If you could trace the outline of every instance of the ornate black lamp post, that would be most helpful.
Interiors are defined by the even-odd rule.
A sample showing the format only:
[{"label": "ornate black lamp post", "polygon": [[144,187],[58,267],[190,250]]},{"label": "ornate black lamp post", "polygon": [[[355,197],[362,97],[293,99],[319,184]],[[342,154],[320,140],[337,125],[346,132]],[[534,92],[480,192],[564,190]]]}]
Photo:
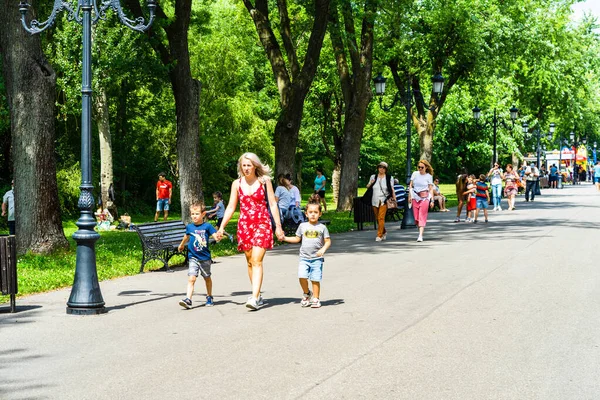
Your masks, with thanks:
[{"label": "ornate black lamp post", "polygon": [[94,204],[91,163],[91,112],[92,90],[91,53],[91,26],[101,19],[105,19],[106,11],[110,8],[116,13],[123,24],[132,29],[141,32],[146,31],[152,24],[155,18],[156,0],[147,0],[147,6],[149,10],[149,19],[147,25],[142,17],[132,20],[126,17],[118,0],[105,0],[98,4],[97,0],[78,0],[76,8],[66,1],[56,0],[50,17],[45,21],[32,20],[28,26],[26,20],[26,16],[29,6],[25,0],[21,0],[19,8],[24,29],[31,34],[37,34],[47,29],[53,25],[59,12],[66,10],[70,21],[74,21],[83,26],[82,59],[82,117],[81,148],[81,169],[82,179],[78,204],[80,211],[80,216],[76,224],[79,229],[72,235],[77,244],[76,267],[73,287],[67,305],[67,314],[85,315],[90,314],[98,314],[106,312],[98,281],[96,264],[95,243],[99,238],[98,233],[94,231],[95,220],[92,214],[92,208]]},{"label": "ornate black lamp post", "polygon": [[509,109],[512,125],[510,126],[507,125],[503,117],[497,115],[497,111],[494,107],[494,112],[492,118],[486,121],[482,125],[478,125],[478,122],[481,118],[481,110],[476,106],[472,109],[474,118],[476,123],[476,129],[482,129],[491,124],[493,128],[493,149],[492,166],[497,160],[497,130],[499,122],[506,130],[513,130],[515,121],[517,118],[519,110],[513,105],[513,107]]},{"label": "ornate black lamp post", "polygon": [[[384,111],[388,112],[400,101],[406,109],[406,128],[407,150],[406,185],[406,194],[404,202],[405,206],[403,214],[403,218],[401,224],[401,229],[405,229],[409,226],[415,226],[415,222],[414,217],[410,211],[408,205],[408,189],[412,172],[411,159],[412,155],[411,146],[411,109],[414,104],[413,97],[411,90],[411,77],[408,75],[405,93],[396,92],[393,100],[391,106],[384,106],[382,100],[385,90],[387,79],[380,73],[373,79],[375,86],[375,92],[379,99],[380,108]],[[443,92],[444,78],[439,72],[432,77],[434,95],[438,96]],[[435,110],[435,105],[430,107],[423,102],[424,107],[432,111]]]}]

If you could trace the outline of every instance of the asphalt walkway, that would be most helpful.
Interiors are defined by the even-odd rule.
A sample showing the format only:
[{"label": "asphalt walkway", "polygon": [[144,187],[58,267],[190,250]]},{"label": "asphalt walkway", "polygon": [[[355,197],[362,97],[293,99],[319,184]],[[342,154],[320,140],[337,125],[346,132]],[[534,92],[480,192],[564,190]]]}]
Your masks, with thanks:
[{"label": "asphalt walkway", "polygon": [[417,230],[400,230],[398,224],[391,227],[387,242],[376,243],[373,229],[334,235],[332,247],[326,256],[321,309],[300,308],[301,291],[296,279],[298,245],[287,245],[266,254],[264,296],[269,304],[255,313],[243,307],[250,288],[242,255],[220,258],[213,268],[215,307],[201,307],[203,286],[200,281],[193,310],[184,310],[177,304],[186,289],[186,271],[181,269],[171,274],[158,272],[101,282],[101,290],[109,312],[99,316],[75,316],[64,313],[70,289],[18,299],[18,314],[0,313],[0,399],[375,399],[600,399],[600,265],[596,245],[600,244],[600,195],[589,183],[560,190],[546,190],[533,202],[525,203],[521,196],[515,211],[490,212],[489,224],[452,223],[456,212],[432,214],[423,243],[416,243]]}]

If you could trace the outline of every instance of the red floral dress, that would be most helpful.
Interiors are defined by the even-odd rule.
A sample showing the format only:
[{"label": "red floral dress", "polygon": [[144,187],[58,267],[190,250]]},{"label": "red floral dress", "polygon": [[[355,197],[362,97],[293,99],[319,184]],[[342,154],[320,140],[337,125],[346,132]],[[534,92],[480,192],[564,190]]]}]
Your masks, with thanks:
[{"label": "red floral dress", "polygon": [[250,195],[244,194],[241,188],[241,180],[238,188],[238,192],[240,207],[240,216],[238,222],[238,229],[237,233],[238,241],[238,251],[246,251],[251,249],[255,246],[270,250],[273,246],[273,232],[272,230],[270,216],[267,210],[267,205],[265,189],[263,184]]}]

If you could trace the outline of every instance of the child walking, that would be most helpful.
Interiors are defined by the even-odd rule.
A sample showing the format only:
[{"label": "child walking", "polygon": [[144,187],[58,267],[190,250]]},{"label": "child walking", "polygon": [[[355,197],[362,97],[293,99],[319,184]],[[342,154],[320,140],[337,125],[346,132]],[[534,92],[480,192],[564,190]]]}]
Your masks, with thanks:
[{"label": "child walking", "polygon": [[488,221],[488,212],[487,210],[489,202],[489,188],[486,182],[486,175],[482,174],[479,176],[479,180],[476,185],[476,200],[477,208],[475,212],[475,218],[473,222],[477,224],[477,221],[480,209],[483,209],[486,224]]},{"label": "child walking", "polygon": [[[331,244],[331,240],[327,227],[318,221],[321,214],[321,206],[319,202],[310,202],[307,206],[306,211],[308,222],[301,223],[297,229],[295,237],[285,237],[284,241],[290,243],[297,243],[301,242],[298,274],[300,285],[303,291],[302,299],[300,303],[302,307],[321,308],[320,293],[324,260],[323,256]],[[309,289],[308,280],[312,282],[312,291]]]},{"label": "child walking", "polygon": [[218,242],[217,231],[212,224],[204,221],[206,214],[205,206],[196,202],[190,206],[191,217],[193,222],[186,226],[186,233],[178,248],[181,253],[187,243],[188,247],[188,280],[186,297],[179,302],[179,305],[187,309],[191,308],[192,304],[192,297],[196,280],[200,272],[205,281],[207,294],[205,306],[213,306],[211,270],[212,260],[208,244],[211,235]]},{"label": "child walking", "polygon": [[[217,191],[212,194],[214,203],[213,204],[213,209],[207,210],[206,214],[207,218],[212,218],[217,217],[217,222],[216,227],[220,227],[224,216],[225,210],[222,193],[219,191]],[[233,240],[232,236],[229,233],[225,232],[223,233],[231,240]]]}]

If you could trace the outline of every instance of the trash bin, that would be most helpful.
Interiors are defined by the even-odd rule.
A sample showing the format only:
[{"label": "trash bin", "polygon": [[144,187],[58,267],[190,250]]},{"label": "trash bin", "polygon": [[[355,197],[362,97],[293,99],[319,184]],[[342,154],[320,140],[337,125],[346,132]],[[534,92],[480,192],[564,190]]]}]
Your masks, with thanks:
[{"label": "trash bin", "polygon": [[353,205],[354,221],[357,225],[357,230],[363,230],[363,222],[371,222],[375,223],[376,222],[372,206],[363,203],[361,197],[355,197],[353,200]]},{"label": "trash bin", "polygon": [[10,308],[12,314],[16,311],[16,295],[18,292],[17,277],[16,241],[15,236],[0,236],[0,290],[3,295],[10,295]]}]

